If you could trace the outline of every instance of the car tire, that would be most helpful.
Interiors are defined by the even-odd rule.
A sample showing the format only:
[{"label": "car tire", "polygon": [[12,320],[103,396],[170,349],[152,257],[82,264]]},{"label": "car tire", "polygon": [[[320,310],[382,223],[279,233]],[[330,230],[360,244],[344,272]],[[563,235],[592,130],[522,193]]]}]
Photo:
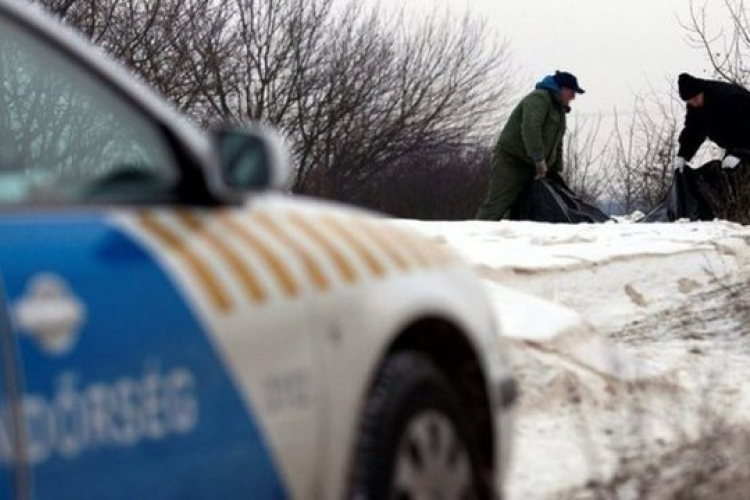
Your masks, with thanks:
[{"label": "car tire", "polygon": [[490,498],[489,489],[483,479],[476,442],[453,389],[447,379],[426,355],[408,351],[389,356],[382,365],[365,404],[353,463],[351,497],[360,500],[436,498],[467,499]]}]

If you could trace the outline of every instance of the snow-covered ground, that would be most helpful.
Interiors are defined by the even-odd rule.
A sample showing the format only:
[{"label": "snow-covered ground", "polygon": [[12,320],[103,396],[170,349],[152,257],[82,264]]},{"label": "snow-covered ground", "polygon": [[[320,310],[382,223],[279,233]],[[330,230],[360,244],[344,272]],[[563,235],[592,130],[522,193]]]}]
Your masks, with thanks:
[{"label": "snow-covered ground", "polygon": [[[512,469],[505,489],[508,499],[563,498],[674,498],[680,488],[698,491],[686,478],[704,477],[708,466],[718,478],[717,463],[738,462],[730,457],[743,457],[742,470],[750,471],[750,447],[735,435],[750,429],[750,228],[722,221],[662,224],[612,223],[593,225],[559,225],[524,222],[444,222],[400,221],[406,225],[458,250],[474,265],[492,293],[522,395],[518,411]],[[707,456],[706,448],[722,448],[709,454],[716,463],[692,460],[689,465],[674,457],[693,457],[686,451],[691,445],[699,457]],[[745,445],[731,454],[726,442]],[[680,479],[674,485],[668,481],[670,474]],[[715,490],[704,498],[719,498]]]}]

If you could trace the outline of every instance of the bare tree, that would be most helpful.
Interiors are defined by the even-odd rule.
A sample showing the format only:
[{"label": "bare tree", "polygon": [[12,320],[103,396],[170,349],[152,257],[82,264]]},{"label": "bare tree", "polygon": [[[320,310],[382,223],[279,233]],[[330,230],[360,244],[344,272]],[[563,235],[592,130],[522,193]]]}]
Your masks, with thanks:
[{"label": "bare tree", "polygon": [[505,103],[503,97],[511,91],[507,49],[500,45],[488,45],[483,26],[467,17],[459,24],[434,17],[416,26],[402,19],[388,20],[376,12],[366,12],[351,4],[332,29],[337,34],[327,42],[325,53],[333,55],[325,61],[324,86],[316,88],[320,94],[306,93],[314,98],[312,107],[301,107],[307,118],[300,120],[300,135],[304,137],[297,188],[304,189],[307,173],[312,169],[324,169],[326,182],[320,191],[334,197],[348,186],[364,182],[373,173],[405,156],[445,147],[472,143],[480,137],[484,140],[489,132],[490,118],[501,116]]},{"label": "bare tree", "polygon": [[675,152],[677,148],[677,139],[680,128],[681,118],[673,100],[666,102],[653,97],[650,102],[640,101],[640,105],[636,107],[636,113],[635,118],[639,124],[640,134],[646,139],[643,153],[645,157],[641,200],[647,208],[651,208],[661,201],[672,179]]},{"label": "bare tree", "polygon": [[600,114],[594,120],[578,119],[573,122],[566,135],[564,154],[564,167],[563,176],[566,182],[576,194],[580,196],[583,201],[597,205],[608,191],[609,177],[609,168],[605,161],[608,144],[608,139],[601,138],[601,128],[602,118]]},{"label": "bare tree", "polygon": [[674,101],[664,102],[654,95],[647,98],[636,95],[632,113],[625,121],[615,111],[615,123],[613,133],[606,156],[606,161],[611,171],[611,180],[609,197],[620,210],[627,213],[637,210],[647,211],[658,203],[663,197],[672,179],[672,167],[679,129],[680,112]]},{"label": "bare tree", "polygon": [[60,17],[132,70],[134,74],[153,86],[181,110],[199,116],[205,94],[209,88],[216,85],[217,69],[233,51],[232,40],[229,36],[229,21],[233,12],[227,8],[229,0],[40,0],[41,4]]},{"label": "bare tree", "polygon": [[697,6],[694,0],[689,1],[690,12],[689,19],[682,23],[693,45],[703,50],[716,75],[721,79],[741,85],[747,85],[750,81],[750,69],[747,62],[750,55],[750,21],[744,0],[724,0],[710,3],[715,10],[716,3],[723,5],[725,17],[720,27],[713,27],[708,14],[708,1]]},{"label": "bare tree", "polygon": [[205,124],[252,119],[273,123],[289,136],[298,163],[294,189],[339,198],[400,158],[446,147],[472,146],[486,140],[503,111],[514,82],[506,44],[492,42],[482,22],[468,16],[458,22],[449,16],[434,16],[418,22],[399,14],[387,16],[376,10],[367,10],[353,1],[299,0],[40,0],[43,4],[75,26],[156,87],[177,106]]},{"label": "bare tree", "polygon": [[349,194],[348,201],[399,217],[438,220],[462,220],[474,218],[478,207],[485,195],[488,181],[491,151],[489,147],[470,148],[465,146],[454,147],[446,146],[435,150],[421,152],[403,157],[374,174],[368,182]]}]

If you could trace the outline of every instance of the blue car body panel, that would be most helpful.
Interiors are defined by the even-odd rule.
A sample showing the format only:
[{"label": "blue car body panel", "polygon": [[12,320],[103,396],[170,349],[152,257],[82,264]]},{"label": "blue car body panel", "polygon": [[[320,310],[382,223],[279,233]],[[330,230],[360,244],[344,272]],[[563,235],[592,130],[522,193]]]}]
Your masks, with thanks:
[{"label": "blue car body panel", "polygon": [[[102,215],[77,213],[0,216],[0,269],[11,314],[35,296],[34,280],[46,279],[63,284],[62,293],[82,305],[82,319],[72,346],[64,352],[53,352],[14,320],[14,334],[18,340],[24,384],[24,412],[33,491],[35,498],[215,498],[244,496],[278,499],[286,495],[282,481],[258,425],[202,325],[170,278],[146,250]],[[10,461],[5,460],[0,471],[0,495],[4,494]]]}]

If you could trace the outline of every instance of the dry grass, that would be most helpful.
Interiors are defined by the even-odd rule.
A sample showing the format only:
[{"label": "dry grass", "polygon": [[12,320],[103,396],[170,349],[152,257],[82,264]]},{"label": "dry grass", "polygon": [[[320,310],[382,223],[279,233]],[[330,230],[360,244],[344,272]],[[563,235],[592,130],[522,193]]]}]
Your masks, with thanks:
[{"label": "dry grass", "polygon": [[[741,377],[727,378],[728,370],[742,370],[750,384],[750,317],[750,281],[745,277],[732,283],[723,283],[712,291],[694,294],[691,303],[646,322],[632,325],[632,332],[625,331],[620,339],[632,344],[651,345],[661,342],[664,349],[681,342],[695,358],[695,377],[700,379],[698,394],[689,395],[698,405],[688,404],[677,395],[667,396],[678,417],[672,424],[680,437],[673,445],[665,446],[643,426],[640,432],[641,450],[633,454],[633,441],[623,442],[616,474],[606,480],[592,481],[584,487],[565,492],[558,498],[571,499],[638,499],[750,500],[750,429],[747,416],[736,410],[724,392],[729,388],[740,392],[744,389],[731,381]],[[648,406],[654,404],[653,395],[643,394],[626,403],[631,409],[632,419],[637,419]],[[681,428],[692,414],[697,420],[698,428],[693,431]],[[737,326],[728,331],[721,330],[728,320]],[[722,356],[722,350],[732,354],[731,360]],[[704,304],[703,308],[694,307],[698,300]]]},{"label": "dry grass", "polygon": [[696,441],[684,444],[665,453],[653,455],[650,459],[633,461],[624,459],[619,473],[607,482],[591,482],[584,488],[568,492],[562,498],[573,499],[595,499],[608,500],[612,499],[677,500],[745,500],[750,498],[750,434],[747,429],[730,428],[717,423],[715,429]]},{"label": "dry grass", "polygon": [[741,165],[733,170],[722,170],[717,165],[717,175],[714,176],[711,184],[699,184],[699,189],[701,193],[710,204],[717,218],[744,224],[750,224],[750,166]]}]

